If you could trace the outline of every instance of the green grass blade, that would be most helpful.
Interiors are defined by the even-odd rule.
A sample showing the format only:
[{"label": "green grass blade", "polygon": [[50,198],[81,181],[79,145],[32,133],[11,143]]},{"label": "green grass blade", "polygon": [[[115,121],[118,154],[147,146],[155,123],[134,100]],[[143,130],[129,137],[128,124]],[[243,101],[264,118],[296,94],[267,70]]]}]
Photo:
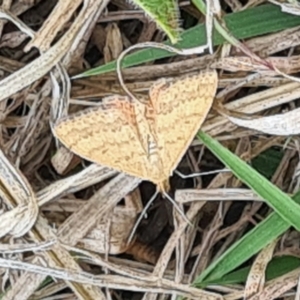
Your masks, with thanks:
[{"label": "green grass blade", "polygon": [[178,4],[176,0],[131,0],[135,3],[142,8],[145,13],[165,32],[173,44],[179,41],[180,36],[179,15],[179,11]]},{"label": "green grass blade", "polygon": [[[225,252],[204,271],[201,275],[197,277],[194,283],[197,286],[202,286],[202,283],[205,279],[205,282],[209,281],[211,282],[222,277],[235,269],[261,250],[271,242],[289,229],[290,224],[285,221],[276,213],[272,213],[263,221],[245,235]],[[292,198],[298,203],[300,203],[300,191]]]},{"label": "green grass blade", "polygon": [[271,207],[287,222],[298,230],[300,230],[300,206],[293,201],[289,196],[274,185],[245,162],[225,148],[218,142],[203,132],[199,132],[198,136],[208,148],[211,151],[241,180],[262,198],[265,199],[266,203]]},{"label": "green grass blade", "polygon": [[[292,256],[283,256],[279,257],[276,257],[271,260],[268,265],[266,271],[266,280],[271,280],[283,275],[294,270],[300,266],[300,258]],[[211,281],[204,281],[200,286],[205,286],[215,284],[221,285],[246,283],[250,270],[250,266],[239,269],[229,274],[225,275],[218,279]]]},{"label": "green grass blade", "polygon": [[[283,233],[290,227],[290,215],[287,216],[288,220],[283,219],[282,216],[274,212],[231,247],[221,256],[214,262],[196,279],[195,284],[198,285],[204,281],[217,279],[227,274],[246,261]],[[248,185],[249,177],[251,182],[253,178],[253,174],[257,172],[217,142],[207,135],[202,132],[198,135],[207,147],[225,164],[232,169],[233,173]],[[300,203],[300,191],[294,196],[291,198],[294,200],[289,199],[288,203],[295,200],[294,205],[297,205],[296,211],[299,211],[299,206],[295,203]],[[268,181],[263,176],[258,173],[258,177],[254,176],[254,181],[258,180],[262,182]],[[278,190],[277,187],[268,182],[268,186],[272,189]],[[265,198],[256,189],[255,191],[263,198]],[[243,176],[248,178],[243,180]],[[281,204],[287,205],[286,202]],[[285,193],[283,197],[287,197]],[[236,165],[238,169],[236,172]],[[248,176],[250,172],[252,175]],[[246,173],[245,170],[245,164],[246,166]]]},{"label": "green grass blade", "polygon": [[[260,6],[248,9],[240,12],[229,14],[224,17],[228,29],[237,39],[244,39],[270,33],[279,31],[300,25],[300,20],[299,16],[283,13],[278,6],[270,4]],[[124,68],[133,66],[163,58],[172,56],[175,54],[164,50],[151,48],[139,51],[138,51],[125,57],[122,64]],[[178,48],[190,48],[206,44],[206,36],[204,23],[185,31],[181,36],[181,41],[175,45]],[[107,64],[90,70],[74,77],[90,76],[107,73],[115,70],[116,64],[114,61]],[[214,30],[213,39],[214,45],[220,45],[226,40],[218,33]],[[168,41],[166,44],[170,44]]]}]

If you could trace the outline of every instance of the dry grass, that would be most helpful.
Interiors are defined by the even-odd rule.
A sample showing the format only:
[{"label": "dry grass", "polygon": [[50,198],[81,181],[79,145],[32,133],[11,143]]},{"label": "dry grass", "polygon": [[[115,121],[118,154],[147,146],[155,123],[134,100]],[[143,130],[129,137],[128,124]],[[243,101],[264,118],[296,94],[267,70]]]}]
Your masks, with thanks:
[{"label": "dry grass", "polygon": [[[267,264],[274,256],[287,255],[299,256],[299,234],[291,229],[276,245],[277,239],[256,257],[246,284],[210,285],[209,291],[191,286],[196,276],[200,274],[231,245],[268,214],[268,207],[228,171],[192,179],[183,179],[176,175],[171,178],[171,196],[183,207],[194,226],[189,226],[164,198],[156,199],[139,226],[131,243],[126,243],[138,216],[155,191],[154,185],[82,160],[57,144],[54,140],[50,125],[56,113],[66,112],[65,99],[70,103],[69,113],[80,110],[85,106],[110,94],[123,94],[114,72],[106,74],[72,81],[69,87],[68,77],[117,59],[123,49],[133,44],[149,41],[163,42],[165,38],[156,26],[130,4],[123,0],[66,1],[15,1],[3,0],[0,16],[11,21],[0,19],[0,53],[1,68],[0,97],[1,143],[0,162],[0,192],[3,212],[0,217],[1,250],[4,255],[0,258],[2,299],[174,299],[179,296],[195,299],[240,299],[245,295],[249,299],[270,299],[275,295],[284,299],[294,299],[298,282],[299,270],[294,270],[265,284],[264,272]],[[137,95],[144,94],[156,78],[169,77],[196,72],[209,66],[219,70],[219,99],[226,109],[241,113],[272,117],[283,110],[295,110],[276,119],[262,119],[237,125],[240,120],[221,117],[215,110],[211,111],[202,129],[219,140],[226,147],[247,162],[251,162],[269,149],[282,154],[277,160],[270,180],[287,193],[295,193],[299,186],[299,151],[297,101],[300,91],[299,83],[276,73],[267,66],[274,65],[283,73],[295,75],[300,69],[299,51],[300,37],[299,27],[246,40],[246,47],[264,59],[266,66],[256,62],[251,58],[241,55],[236,47],[220,46],[213,55],[178,56],[124,70],[123,74],[129,89]],[[199,141],[195,140],[177,169],[186,174],[223,169],[223,165],[207,151]],[[181,8],[187,18],[202,18],[194,6],[183,1]],[[238,12],[243,6],[238,0],[221,3],[226,7]],[[275,127],[281,135],[258,133],[257,128],[267,133]],[[271,164],[260,168],[267,170],[274,168]],[[291,134],[297,135],[292,139],[287,138]]]}]

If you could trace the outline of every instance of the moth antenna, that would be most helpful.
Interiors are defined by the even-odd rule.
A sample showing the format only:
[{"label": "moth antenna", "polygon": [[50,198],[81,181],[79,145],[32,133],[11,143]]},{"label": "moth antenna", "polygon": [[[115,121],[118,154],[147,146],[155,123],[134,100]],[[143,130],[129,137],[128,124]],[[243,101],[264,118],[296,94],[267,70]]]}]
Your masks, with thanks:
[{"label": "moth antenna", "polygon": [[140,215],[135,223],[134,227],[132,229],[128,239],[127,244],[128,245],[132,242],[134,234],[135,234],[137,228],[144,216],[145,216],[146,212],[157,196],[159,192],[160,191],[156,191],[147,204],[142,211]]},{"label": "moth antenna", "polygon": [[130,91],[126,86],[126,85],[123,79],[121,65],[122,61],[126,55],[130,52],[135,49],[152,48],[160,49],[168,51],[172,53],[175,53],[179,55],[190,55],[198,53],[198,54],[202,53],[207,49],[207,45],[201,46],[196,47],[188,49],[179,49],[172,46],[158,43],[154,42],[144,42],[146,43],[142,43],[134,45],[133,45],[124,50],[118,57],[117,61],[116,62],[116,70],[119,82],[121,86],[127,95],[136,101],[139,101]]}]

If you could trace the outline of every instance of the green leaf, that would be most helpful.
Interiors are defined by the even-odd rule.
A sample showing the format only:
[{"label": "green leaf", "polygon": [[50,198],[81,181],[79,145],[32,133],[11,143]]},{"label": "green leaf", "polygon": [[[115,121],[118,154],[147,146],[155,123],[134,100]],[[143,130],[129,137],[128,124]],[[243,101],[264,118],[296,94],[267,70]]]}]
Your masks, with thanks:
[{"label": "green leaf", "polygon": [[143,9],[143,10],[151,19],[155,21],[160,28],[165,32],[173,44],[177,42],[180,37],[179,14],[179,10],[177,1],[175,0],[131,0],[136,4]]},{"label": "green leaf", "polygon": [[[300,25],[300,20],[299,16],[283,13],[278,6],[267,4],[230,14],[229,14],[224,17],[228,30],[238,39],[244,39],[279,31],[294,27]],[[122,64],[124,68],[138,65],[144,63],[167,57],[176,55],[165,50],[149,48],[138,51],[125,57]],[[185,31],[181,36],[181,41],[174,46],[177,48],[190,48],[200,46],[206,44],[206,34],[204,24],[202,24]],[[107,64],[90,70],[84,73],[74,76],[76,78],[107,73],[115,70],[116,64],[114,61]],[[213,41],[214,45],[221,45],[225,40],[221,35],[215,31],[213,35]],[[168,41],[166,44],[171,45]]]},{"label": "green leaf", "polygon": [[[294,270],[300,266],[300,258],[292,256],[282,256],[280,257],[276,257],[270,261],[266,270],[266,280],[271,280],[283,275]],[[221,285],[236,284],[245,283],[248,277],[250,271],[250,267],[245,267],[231,273],[227,275],[222,276],[221,278],[210,281],[205,281],[200,285],[205,286],[215,284]]]}]

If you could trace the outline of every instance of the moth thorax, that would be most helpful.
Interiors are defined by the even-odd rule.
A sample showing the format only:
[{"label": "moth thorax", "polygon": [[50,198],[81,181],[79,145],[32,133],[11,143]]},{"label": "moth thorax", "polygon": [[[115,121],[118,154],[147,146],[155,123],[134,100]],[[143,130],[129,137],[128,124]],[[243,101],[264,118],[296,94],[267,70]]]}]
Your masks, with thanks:
[{"label": "moth thorax", "polygon": [[158,154],[158,148],[157,143],[153,140],[151,141],[149,141],[148,146],[148,153],[149,157],[156,154],[157,152]]},{"label": "moth thorax", "polygon": [[157,143],[153,140],[149,141],[148,142],[148,158],[151,165],[152,163],[154,168],[154,165],[158,167],[159,169],[160,165],[160,158]]}]

